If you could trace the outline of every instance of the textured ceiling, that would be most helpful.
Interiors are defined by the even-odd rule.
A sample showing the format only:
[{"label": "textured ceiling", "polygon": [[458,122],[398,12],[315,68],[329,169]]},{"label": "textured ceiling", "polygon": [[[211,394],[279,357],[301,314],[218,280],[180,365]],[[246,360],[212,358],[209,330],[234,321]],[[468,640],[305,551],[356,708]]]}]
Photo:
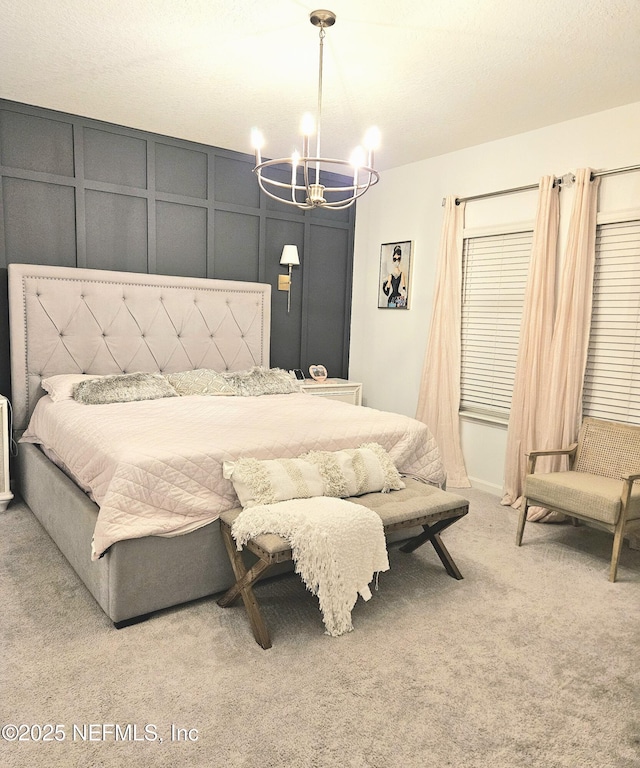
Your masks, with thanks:
[{"label": "textured ceiling", "polygon": [[[370,124],[377,124],[384,136],[378,157],[380,168],[393,167],[640,100],[640,0],[354,0],[330,0],[328,7],[337,14],[337,24],[326,32],[322,146],[324,155],[347,158]],[[314,0],[5,0],[0,0],[0,97],[249,153],[249,133],[255,124],[266,134],[265,156],[288,154],[300,143],[297,133],[302,112],[315,111],[318,61],[318,30],[309,23],[309,12],[319,7]]]}]

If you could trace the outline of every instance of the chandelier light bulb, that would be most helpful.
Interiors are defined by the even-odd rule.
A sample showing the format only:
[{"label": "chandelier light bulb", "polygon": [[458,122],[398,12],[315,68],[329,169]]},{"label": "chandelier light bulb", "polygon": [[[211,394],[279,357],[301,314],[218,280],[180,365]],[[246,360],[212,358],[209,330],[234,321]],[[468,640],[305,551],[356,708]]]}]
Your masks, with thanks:
[{"label": "chandelier light bulb", "polygon": [[305,136],[312,136],[315,132],[315,120],[312,114],[307,112],[303,116],[301,122],[301,133]]},{"label": "chandelier light bulb", "polygon": [[367,150],[376,150],[380,147],[381,135],[379,129],[375,126],[370,126],[365,134],[363,143]]},{"label": "chandelier light bulb", "polygon": [[362,146],[357,146],[353,151],[350,157],[349,163],[355,168],[357,169],[365,165],[365,154],[364,150]]},{"label": "chandelier light bulb", "polygon": [[257,128],[253,128],[251,132],[251,141],[253,149],[261,150],[264,146],[264,137],[261,131]]},{"label": "chandelier light bulb", "polygon": [[291,156],[291,187],[295,188],[297,181],[297,167],[300,161],[300,156],[297,150],[294,150]]}]

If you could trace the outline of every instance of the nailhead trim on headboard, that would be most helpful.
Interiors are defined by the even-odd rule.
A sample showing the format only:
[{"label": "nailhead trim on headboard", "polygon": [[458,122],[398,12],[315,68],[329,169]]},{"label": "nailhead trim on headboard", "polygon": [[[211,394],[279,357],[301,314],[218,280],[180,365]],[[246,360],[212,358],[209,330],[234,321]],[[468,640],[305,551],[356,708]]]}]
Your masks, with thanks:
[{"label": "nailhead trim on headboard", "polygon": [[270,321],[270,286],[266,284],[163,276],[61,267],[11,264],[9,268],[9,286],[12,384],[15,429],[24,429],[37,400],[44,394],[40,387],[41,378],[62,373],[87,373],[170,372],[201,368],[220,370],[242,370],[255,365],[269,365]]}]

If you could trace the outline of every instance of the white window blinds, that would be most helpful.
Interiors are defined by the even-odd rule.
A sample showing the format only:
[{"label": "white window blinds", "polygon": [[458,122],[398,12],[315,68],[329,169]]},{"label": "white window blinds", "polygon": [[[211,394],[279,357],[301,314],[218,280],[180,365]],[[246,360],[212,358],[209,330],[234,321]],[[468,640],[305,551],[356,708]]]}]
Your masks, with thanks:
[{"label": "white window blinds", "polygon": [[583,414],[587,416],[640,424],[640,220],[597,225],[596,254],[592,319],[583,395]]},{"label": "white window blinds", "polygon": [[533,231],[523,231],[464,238],[463,252],[461,368],[461,412],[507,421],[512,397],[521,321],[532,245]]}]

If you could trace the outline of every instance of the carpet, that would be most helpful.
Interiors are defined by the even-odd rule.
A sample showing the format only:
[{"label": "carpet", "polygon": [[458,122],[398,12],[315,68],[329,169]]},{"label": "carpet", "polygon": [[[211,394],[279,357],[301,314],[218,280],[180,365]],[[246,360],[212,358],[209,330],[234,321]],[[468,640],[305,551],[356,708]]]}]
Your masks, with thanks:
[{"label": "carpet", "polygon": [[252,768],[414,768],[638,768],[640,764],[640,552],[623,548],[617,584],[607,581],[612,536],[583,526],[528,524],[521,549],[514,546],[517,513],[483,491],[463,489],[471,512],[442,536],[465,579],[450,579],[429,544],[409,555],[390,547],[390,571],[381,574],[370,602],[358,601],[353,612],[354,631],[336,639],[325,635],[318,604],[293,573],[258,584],[256,592],[273,638],[273,648],[265,652],[254,641],[241,603],[222,610],[211,597],[165,611],[140,624],[116,631],[25,505],[15,500],[0,518],[0,594],[3,605],[0,725],[0,766],[27,768],[80,766]]}]

